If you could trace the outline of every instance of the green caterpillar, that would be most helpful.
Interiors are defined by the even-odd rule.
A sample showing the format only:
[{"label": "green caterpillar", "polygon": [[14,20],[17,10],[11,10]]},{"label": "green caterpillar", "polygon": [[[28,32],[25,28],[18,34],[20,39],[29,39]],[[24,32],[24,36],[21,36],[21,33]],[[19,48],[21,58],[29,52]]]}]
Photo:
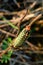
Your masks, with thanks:
[{"label": "green caterpillar", "polygon": [[25,39],[26,31],[27,33],[26,29],[23,29],[21,33],[19,34],[17,38],[12,41],[12,42],[15,48],[16,47],[21,46],[23,43]]},{"label": "green caterpillar", "polygon": [[29,30],[30,32],[30,27],[29,26],[25,26],[27,27],[23,29],[16,39],[15,38],[12,42],[14,46],[14,47],[18,47],[18,46],[22,45],[26,38],[25,37],[26,34]]}]

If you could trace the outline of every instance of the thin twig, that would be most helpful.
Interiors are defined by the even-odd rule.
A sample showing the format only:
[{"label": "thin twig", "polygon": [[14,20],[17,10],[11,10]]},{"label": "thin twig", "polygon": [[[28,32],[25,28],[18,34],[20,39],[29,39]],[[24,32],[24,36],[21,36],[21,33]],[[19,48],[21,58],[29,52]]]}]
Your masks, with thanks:
[{"label": "thin twig", "polygon": [[31,4],[33,5],[30,5],[29,9],[32,9],[37,3],[37,1],[36,1]]},{"label": "thin twig", "polygon": [[38,8],[31,12],[34,12],[41,11],[43,8],[41,7]]},{"label": "thin twig", "polygon": [[25,50],[26,53],[34,53],[39,54],[43,54],[43,51],[34,51],[26,50],[28,51]]},{"label": "thin twig", "polygon": [[39,20],[41,21],[37,21],[36,24],[43,24],[43,20]]},{"label": "thin twig", "polygon": [[15,0],[13,0],[16,5],[20,8],[20,4]]},{"label": "thin twig", "polygon": [[37,20],[41,18],[42,14],[40,14],[36,17],[35,17],[29,25],[31,27],[32,24]]},{"label": "thin twig", "polygon": [[9,25],[7,24],[2,24],[1,26],[0,24],[0,28],[7,26]]},{"label": "thin twig", "polygon": [[8,32],[1,29],[0,30],[0,31],[11,36],[15,37],[17,36],[13,34]]},{"label": "thin twig", "polygon": [[31,43],[27,41],[26,42],[33,50],[35,50],[33,49],[39,50],[39,48]]}]

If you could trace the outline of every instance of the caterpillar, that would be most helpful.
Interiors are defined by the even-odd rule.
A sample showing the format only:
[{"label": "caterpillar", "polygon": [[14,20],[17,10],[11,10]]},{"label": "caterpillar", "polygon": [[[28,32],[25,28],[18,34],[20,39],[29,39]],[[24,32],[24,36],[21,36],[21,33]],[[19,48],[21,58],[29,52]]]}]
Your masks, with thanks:
[{"label": "caterpillar", "polygon": [[26,34],[29,30],[30,32],[30,27],[28,26],[25,27],[27,28],[24,28],[18,36],[17,38],[12,41],[14,47],[18,47],[18,46],[22,45],[26,38],[25,37]]}]

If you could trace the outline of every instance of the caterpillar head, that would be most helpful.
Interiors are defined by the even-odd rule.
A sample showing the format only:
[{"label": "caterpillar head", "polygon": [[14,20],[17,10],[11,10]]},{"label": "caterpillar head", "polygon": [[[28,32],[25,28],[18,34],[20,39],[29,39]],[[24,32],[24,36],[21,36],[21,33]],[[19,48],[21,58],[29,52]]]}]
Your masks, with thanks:
[{"label": "caterpillar head", "polygon": [[28,26],[30,25],[26,26],[26,30],[29,31],[30,31],[30,26]]}]

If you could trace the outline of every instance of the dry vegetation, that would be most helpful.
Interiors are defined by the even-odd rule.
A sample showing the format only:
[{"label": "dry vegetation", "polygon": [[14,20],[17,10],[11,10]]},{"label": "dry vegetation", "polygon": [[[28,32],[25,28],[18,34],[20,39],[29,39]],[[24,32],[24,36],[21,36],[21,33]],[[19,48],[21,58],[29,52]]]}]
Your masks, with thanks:
[{"label": "dry vegetation", "polygon": [[[20,65],[18,64],[23,65],[30,65],[28,64],[33,65],[39,65],[43,64],[43,8],[41,3],[37,3],[37,1],[35,1],[31,3],[27,1],[24,0],[23,2],[18,2],[15,0],[14,0],[16,7],[15,5],[16,8],[15,9],[13,8],[12,13],[11,10],[13,6],[14,8],[14,6],[9,5],[9,3],[6,4],[6,6],[3,6],[4,4],[5,3],[1,2],[3,5],[1,5],[1,9],[3,7],[4,9],[5,7],[5,10],[2,9],[1,11],[0,9],[0,63],[2,60],[2,58],[4,54],[6,55],[8,51],[14,50],[13,51],[13,53],[11,52],[12,53],[10,61],[9,60],[10,65],[16,65],[16,64]],[[8,47],[6,49],[6,46],[4,50],[2,49],[3,41],[5,42],[3,43],[10,43]],[[6,8],[7,7],[8,10],[6,10]],[[23,4],[23,8],[22,6]],[[5,39],[6,41],[4,41]],[[9,6],[9,9],[8,8]],[[8,41],[9,39],[9,42]],[[25,44],[22,44],[23,43]]]}]

